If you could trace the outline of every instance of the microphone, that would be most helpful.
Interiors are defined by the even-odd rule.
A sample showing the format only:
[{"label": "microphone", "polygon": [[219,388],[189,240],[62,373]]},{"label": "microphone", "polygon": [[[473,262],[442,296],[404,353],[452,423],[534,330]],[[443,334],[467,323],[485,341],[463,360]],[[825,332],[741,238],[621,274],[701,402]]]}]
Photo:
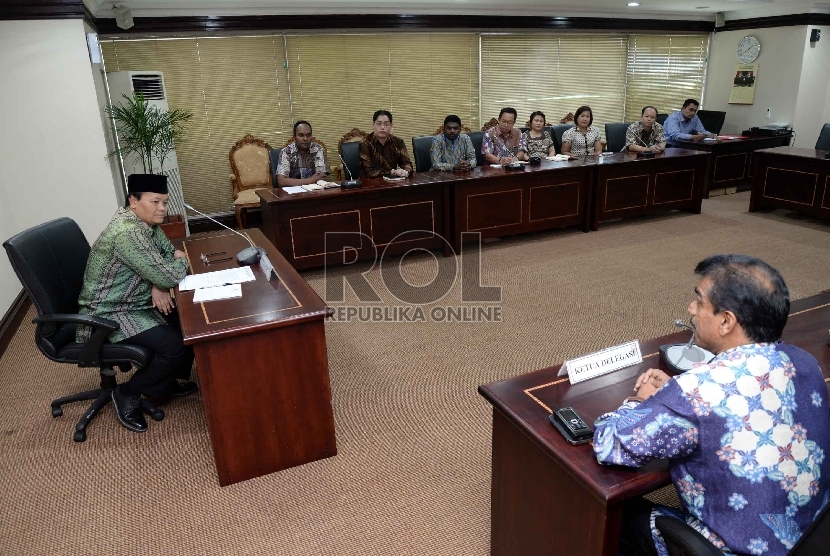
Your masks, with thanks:
[{"label": "microphone", "polygon": [[357,188],[362,187],[362,182],[358,179],[354,179],[349,170],[348,166],[340,153],[337,154],[343,164],[343,166],[347,173],[348,173],[349,179],[341,182],[341,188],[344,189]]},{"label": "microphone", "polygon": [[661,357],[667,366],[674,372],[679,373],[692,369],[695,365],[711,361],[716,355],[695,344],[695,329],[694,324],[690,319],[690,325],[681,319],[677,319],[673,322],[675,327],[689,330],[693,333],[690,339],[686,344],[668,344],[659,346]]},{"label": "microphone", "polygon": [[[656,154],[652,151],[641,151],[637,153],[637,158],[653,158]],[[651,146],[646,144],[638,134],[637,139],[643,147],[649,148]],[[677,321],[675,321],[675,325],[677,325]]]},{"label": "microphone", "polygon": [[245,248],[236,255],[236,258],[240,265],[247,266],[259,263],[261,257],[264,252],[264,249],[255,246],[248,237],[225,225],[211,217],[197,210],[185,202],[184,205],[186,208],[203,216],[245,239],[250,245],[250,247]]},{"label": "microphone", "polygon": [[691,348],[694,343],[695,337],[695,330],[692,324],[687,324],[681,319],[676,319],[674,322],[675,327],[680,328],[684,328],[689,330],[693,333],[689,341],[686,345],[686,349]]}]

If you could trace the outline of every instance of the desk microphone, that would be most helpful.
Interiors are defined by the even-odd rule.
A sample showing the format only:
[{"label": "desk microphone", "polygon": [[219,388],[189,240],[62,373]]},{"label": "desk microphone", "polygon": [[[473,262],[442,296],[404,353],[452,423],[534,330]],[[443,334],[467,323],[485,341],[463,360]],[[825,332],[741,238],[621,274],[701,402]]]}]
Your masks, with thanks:
[{"label": "desk microphone", "polygon": [[674,372],[679,373],[687,371],[693,368],[696,364],[707,363],[712,360],[716,355],[698,346],[694,345],[695,337],[695,329],[693,323],[687,325],[682,319],[678,319],[673,322],[676,327],[690,330],[692,333],[690,340],[684,344],[668,344],[659,346],[661,357],[668,367]]},{"label": "desk microphone", "polygon": [[340,153],[337,154],[343,164],[343,166],[347,173],[348,173],[349,179],[341,182],[341,188],[346,189],[357,188],[362,187],[362,182],[358,179],[354,179],[350,172],[348,166]]},{"label": "desk microphone", "polygon": [[255,246],[248,237],[225,225],[211,217],[197,210],[185,202],[184,204],[186,208],[203,216],[245,239],[250,245],[250,247],[245,248],[236,255],[236,258],[240,265],[244,266],[248,266],[259,263],[262,255],[264,253],[264,249]]},{"label": "desk microphone", "polygon": [[[641,151],[637,153],[637,158],[653,158],[655,155],[654,151]],[[651,145],[646,145],[644,141],[637,135],[637,139],[644,148],[650,148]],[[678,326],[678,322],[684,323],[679,319],[675,321],[675,325]]]}]

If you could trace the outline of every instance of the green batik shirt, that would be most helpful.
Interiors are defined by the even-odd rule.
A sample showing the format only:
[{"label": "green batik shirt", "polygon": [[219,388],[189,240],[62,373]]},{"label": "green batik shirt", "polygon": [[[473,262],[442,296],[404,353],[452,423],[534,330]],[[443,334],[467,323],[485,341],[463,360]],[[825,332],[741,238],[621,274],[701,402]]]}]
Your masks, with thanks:
[{"label": "green batik shirt", "polygon": [[[117,342],[167,322],[162,313],[152,305],[152,285],[167,289],[175,286],[187,275],[188,265],[185,258],[174,259],[174,248],[159,226],[149,226],[128,208],[120,208],[111,221],[92,246],[84,276],[84,281],[79,299],[79,313],[113,320],[121,326],[108,337],[109,341]],[[76,341],[85,342],[91,335],[91,327],[79,325],[76,334]]]}]

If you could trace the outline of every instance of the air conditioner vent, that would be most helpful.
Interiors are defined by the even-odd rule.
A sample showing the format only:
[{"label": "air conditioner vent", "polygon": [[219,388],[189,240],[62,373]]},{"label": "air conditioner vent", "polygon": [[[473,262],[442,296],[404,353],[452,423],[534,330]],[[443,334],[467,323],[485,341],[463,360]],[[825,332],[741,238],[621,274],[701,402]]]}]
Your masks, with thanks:
[{"label": "air conditioner vent", "polygon": [[141,93],[146,100],[165,100],[162,76],[150,74],[144,75],[141,74],[131,75],[133,90],[137,93]]}]

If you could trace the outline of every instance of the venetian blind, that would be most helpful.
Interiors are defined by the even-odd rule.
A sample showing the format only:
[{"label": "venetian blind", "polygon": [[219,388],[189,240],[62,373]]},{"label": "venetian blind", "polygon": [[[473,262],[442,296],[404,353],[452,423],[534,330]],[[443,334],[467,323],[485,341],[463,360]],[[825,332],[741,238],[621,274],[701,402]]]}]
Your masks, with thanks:
[{"label": "venetian blind", "polygon": [[640,119],[642,107],[649,105],[655,106],[660,114],[668,114],[682,107],[683,101],[689,98],[701,99],[705,74],[708,45],[708,35],[685,36],[647,35],[631,35],[629,39],[627,70],[626,121],[635,121]]},{"label": "venetian blind", "polygon": [[485,122],[498,115],[501,108],[511,106],[519,112],[517,125],[524,126],[531,112],[541,109],[549,122],[557,124],[562,117],[583,105],[590,105],[594,116],[594,124],[604,133],[604,123],[622,121],[624,113],[627,37],[620,35],[569,35],[485,35],[481,35],[481,121]]},{"label": "venetian blind", "polygon": [[264,140],[273,146],[281,146],[293,131],[284,65],[285,54],[283,36],[261,36],[184,39],[157,39],[101,42],[107,71],[150,70],[163,72],[170,108],[188,109],[194,116],[185,141],[175,146],[185,199],[203,212],[216,213],[234,210],[230,178],[231,170],[228,155],[233,144],[248,133]]},{"label": "venetian blind", "polygon": [[434,133],[447,114],[457,114],[470,129],[478,129],[478,40],[475,34],[442,33],[438,34],[402,33],[375,35],[300,35],[287,37],[288,69],[294,119],[306,119],[312,124],[314,135],[327,145],[331,164],[336,164],[337,143],[344,134],[355,127],[367,132],[371,131],[372,115],[376,110],[385,109],[393,113],[394,134],[402,138],[411,151],[411,137]]}]

